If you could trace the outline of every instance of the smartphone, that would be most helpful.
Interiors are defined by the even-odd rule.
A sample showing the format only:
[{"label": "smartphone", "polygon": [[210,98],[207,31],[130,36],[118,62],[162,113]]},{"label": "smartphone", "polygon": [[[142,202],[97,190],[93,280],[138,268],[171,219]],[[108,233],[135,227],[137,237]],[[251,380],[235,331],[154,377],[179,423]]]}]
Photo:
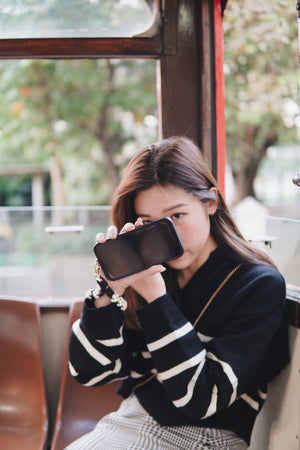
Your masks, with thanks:
[{"label": "smartphone", "polygon": [[165,263],[182,255],[184,251],[182,243],[174,225],[172,221],[169,217],[165,217],[136,228],[131,231],[118,235],[116,239],[109,239],[104,243],[97,243],[94,247],[94,252],[107,279],[113,281],[144,270],[154,265]]}]

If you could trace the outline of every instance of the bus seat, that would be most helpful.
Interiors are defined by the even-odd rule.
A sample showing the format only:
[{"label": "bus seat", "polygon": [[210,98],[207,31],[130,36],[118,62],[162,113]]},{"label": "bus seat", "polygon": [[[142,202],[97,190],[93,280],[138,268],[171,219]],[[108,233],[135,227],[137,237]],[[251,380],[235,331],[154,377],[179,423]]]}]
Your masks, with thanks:
[{"label": "bus seat", "polygon": [[[79,437],[93,429],[100,418],[106,414],[116,410],[121,402],[121,397],[115,393],[119,382],[115,382],[102,386],[87,387],[78,383],[70,374],[68,366],[68,341],[65,353],[58,404],[51,450],[61,450],[67,445]],[[74,302],[70,308],[68,337],[70,332],[72,324],[79,318],[82,308],[82,302]]]},{"label": "bus seat", "polygon": [[11,300],[0,298],[0,448],[4,450],[40,450],[45,448],[48,431],[48,413],[42,364],[41,338],[39,306],[35,303],[19,300]]}]

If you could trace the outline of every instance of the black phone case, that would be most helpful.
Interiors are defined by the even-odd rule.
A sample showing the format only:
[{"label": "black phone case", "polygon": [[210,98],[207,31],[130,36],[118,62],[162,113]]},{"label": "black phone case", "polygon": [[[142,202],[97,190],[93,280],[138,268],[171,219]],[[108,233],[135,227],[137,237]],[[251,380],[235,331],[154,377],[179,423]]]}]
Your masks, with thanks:
[{"label": "black phone case", "polygon": [[144,225],[143,225],[129,232],[118,235],[116,239],[108,240],[102,244],[99,243],[94,246],[94,252],[104,273],[108,280],[114,281],[146,269],[154,265],[165,263],[182,255],[184,250],[180,239],[173,223],[169,217],[165,217]]}]

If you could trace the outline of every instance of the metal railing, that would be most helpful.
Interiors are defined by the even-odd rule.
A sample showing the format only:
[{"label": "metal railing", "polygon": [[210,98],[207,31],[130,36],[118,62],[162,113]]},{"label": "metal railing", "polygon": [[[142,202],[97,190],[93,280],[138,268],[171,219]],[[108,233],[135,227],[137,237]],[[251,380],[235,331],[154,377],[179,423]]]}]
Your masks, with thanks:
[{"label": "metal railing", "polygon": [[[105,230],[110,223],[110,207],[106,206],[95,207],[35,208],[30,207],[24,208],[0,208],[0,295],[39,297],[81,297],[87,288],[95,286],[93,274],[94,260],[93,247],[96,233]],[[288,284],[300,287],[300,221],[286,218],[265,216],[259,218],[256,214],[244,214],[235,217],[244,236],[269,254],[283,274]],[[246,223],[248,228],[243,230]],[[252,231],[251,236],[248,229]]]}]

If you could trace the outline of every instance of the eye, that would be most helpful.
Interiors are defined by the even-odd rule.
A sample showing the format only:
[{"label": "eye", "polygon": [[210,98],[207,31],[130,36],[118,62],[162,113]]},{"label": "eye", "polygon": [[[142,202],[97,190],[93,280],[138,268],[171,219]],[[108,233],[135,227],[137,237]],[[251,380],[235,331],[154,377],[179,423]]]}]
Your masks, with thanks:
[{"label": "eye", "polygon": [[171,218],[175,221],[180,219],[184,216],[183,215],[182,213],[177,213],[173,214]]}]

